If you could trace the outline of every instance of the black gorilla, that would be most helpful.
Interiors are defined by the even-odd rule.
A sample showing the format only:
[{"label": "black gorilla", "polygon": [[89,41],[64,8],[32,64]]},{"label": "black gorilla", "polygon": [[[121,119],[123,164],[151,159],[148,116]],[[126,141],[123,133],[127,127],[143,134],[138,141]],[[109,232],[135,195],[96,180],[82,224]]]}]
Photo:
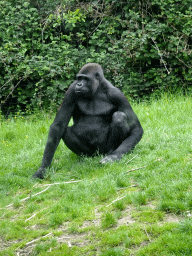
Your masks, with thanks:
[{"label": "black gorilla", "polygon": [[[137,117],[133,111],[128,101],[121,91],[113,86],[109,81],[105,79],[101,66],[95,63],[90,63],[83,66],[77,76],[77,80],[72,83],[67,91],[62,104],[50,129],[41,166],[33,177],[43,178],[45,173],[45,169],[50,166],[57,147],[62,138],[67,147],[77,154],[91,156],[96,152],[103,154],[108,154],[99,162],[102,163],[110,162],[121,159],[122,155],[133,149],[135,145],[139,142],[143,134],[143,130]],[[67,126],[72,116],[74,123],[71,127]]]}]

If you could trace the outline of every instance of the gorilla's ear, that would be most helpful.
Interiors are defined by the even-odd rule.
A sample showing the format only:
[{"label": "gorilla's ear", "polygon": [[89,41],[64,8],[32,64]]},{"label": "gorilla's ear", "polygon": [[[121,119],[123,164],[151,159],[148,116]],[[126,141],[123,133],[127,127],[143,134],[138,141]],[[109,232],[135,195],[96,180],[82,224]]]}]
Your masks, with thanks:
[{"label": "gorilla's ear", "polygon": [[97,71],[95,74],[95,77],[98,81],[100,76],[100,75]]}]

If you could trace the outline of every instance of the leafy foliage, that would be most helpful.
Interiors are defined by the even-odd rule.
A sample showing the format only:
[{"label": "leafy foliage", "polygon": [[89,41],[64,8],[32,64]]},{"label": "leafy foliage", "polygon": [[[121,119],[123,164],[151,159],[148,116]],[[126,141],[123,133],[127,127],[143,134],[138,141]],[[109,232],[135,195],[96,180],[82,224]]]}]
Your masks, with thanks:
[{"label": "leafy foliage", "polygon": [[162,1],[154,0],[129,2],[108,0],[100,1],[58,1],[45,0],[41,1],[13,0],[0,2],[0,73],[1,105],[4,112],[9,108],[9,112],[18,109],[25,109],[50,107],[54,108],[59,105],[63,97],[63,93],[74,79],[76,74],[81,66],[88,62],[98,62],[103,66],[107,78],[122,90],[128,96],[136,98],[146,96],[156,90],[175,90],[179,88],[190,90],[192,75],[192,60],[191,56],[192,36],[192,4],[190,0],[179,1],[171,0]]}]

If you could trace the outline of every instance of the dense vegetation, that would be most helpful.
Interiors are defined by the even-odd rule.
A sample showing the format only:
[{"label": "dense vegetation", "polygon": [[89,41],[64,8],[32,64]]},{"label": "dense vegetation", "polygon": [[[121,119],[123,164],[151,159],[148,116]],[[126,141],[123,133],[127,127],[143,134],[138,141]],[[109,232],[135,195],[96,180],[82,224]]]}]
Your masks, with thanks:
[{"label": "dense vegetation", "polygon": [[117,86],[128,96],[136,98],[147,96],[156,89],[163,90],[174,90],[179,87],[185,90],[190,90],[192,75],[192,29],[192,0],[166,0],[128,1],[100,0],[94,1],[64,0],[60,1],[44,0],[40,1],[34,0],[5,0],[0,2],[0,74],[1,106],[4,113],[8,114],[16,110],[24,110],[29,112],[33,108],[54,107],[60,104],[64,91],[74,79],[76,74],[81,66],[88,62],[99,62],[103,67],[107,78]]}]

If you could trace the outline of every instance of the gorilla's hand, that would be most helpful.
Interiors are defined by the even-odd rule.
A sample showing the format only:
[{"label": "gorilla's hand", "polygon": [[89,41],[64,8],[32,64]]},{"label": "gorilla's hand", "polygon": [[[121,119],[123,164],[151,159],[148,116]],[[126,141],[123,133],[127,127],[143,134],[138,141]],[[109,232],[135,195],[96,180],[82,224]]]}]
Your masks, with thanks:
[{"label": "gorilla's hand", "polygon": [[43,168],[39,168],[32,177],[32,178],[36,178],[43,179],[45,174],[45,171],[47,171]]},{"label": "gorilla's hand", "polygon": [[109,155],[105,157],[99,162],[102,164],[104,164],[110,162],[117,161],[121,159],[122,158],[116,155]]}]

